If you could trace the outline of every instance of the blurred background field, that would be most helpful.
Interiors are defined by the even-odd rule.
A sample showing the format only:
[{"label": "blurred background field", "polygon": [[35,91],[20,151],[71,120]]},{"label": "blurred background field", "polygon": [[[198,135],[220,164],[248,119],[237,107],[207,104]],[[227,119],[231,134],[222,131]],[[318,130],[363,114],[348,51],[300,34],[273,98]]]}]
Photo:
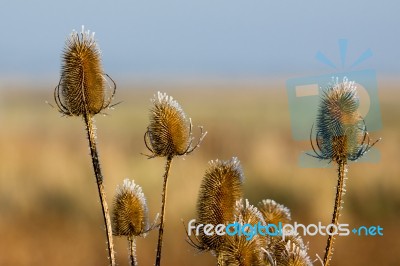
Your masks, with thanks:
[{"label": "blurred background field", "polygon": [[[117,185],[125,178],[130,178],[142,186],[148,201],[151,219],[159,212],[164,158],[149,159],[140,154],[147,152],[143,140],[148,120],[149,99],[159,90],[175,97],[193,122],[195,136],[199,136],[197,126],[202,125],[208,134],[201,146],[192,155],[174,160],[168,189],[166,230],[163,254],[163,265],[216,265],[212,255],[199,253],[187,244],[183,223],[196,218],[195,209],[198,189],[208,161],[214,159],[228,159],[235,155],[241,161],[245,176],[245,196],[254,204],[269,197],[290,208],[293,221],[304,224],[321,222],[326,225],[330,221],[336,182],[336,174],[333,168],[312,169],[300,168],[297,161],[299,153],[310,148],[308,142],[295,142],[291,135],[289,111],[284,82],[246,80],[234,82],[195,82],[152,84],[120,84],[114,102],[122,102],[104,116],[97,115],[98,141],[108,200],[110,206]],[[0,99],[0,265],[107,265],[105,236],[84,126],[80,118],[63,117],[44,101],[52,102],[52,84],[45,84],[42,88],[12,87],[2,88]],[[379,80],[379,93],[383,127],[381,131],[371,133],[371,138],[383,137],[377,146],[382,154],[380,162],[372,164],[362,163],[350,165],[348,188],[340,223],[349,223],[350,227],[378,225],[384,228],[384,237],[356,236],[341,237],[336,241],[333,265],[397,265],[399,260],[400,231],[397,227],[400,221],[400,156],[397,150],[400,146],[399,105],[400,93],[393,82]],[[138,239],[137,249],[140,266],[154,264],[157,231],[153,231],[144,239]],[[309,255],[314,259],[316,253],[323,257],[326,237],[304,237],[309,243]],[[118,265],[127,265],[127,244],[125,240],[116,238]]]}]

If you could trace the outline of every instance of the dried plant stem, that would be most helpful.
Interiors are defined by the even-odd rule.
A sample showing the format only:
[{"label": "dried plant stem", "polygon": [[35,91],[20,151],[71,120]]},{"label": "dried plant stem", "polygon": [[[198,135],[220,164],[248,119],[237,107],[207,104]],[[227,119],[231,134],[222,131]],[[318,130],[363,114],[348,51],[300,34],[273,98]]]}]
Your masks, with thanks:
[{"label": "dried plant stem", "polygon": [[136,245],[135,236],[131,236],[129,237],[128,238],[129,245],[130,261],[130,265],[132,266],[136,266],[138,265],[136,257]]},{"label": "dried plant stem", "polygon": [[[337,226],[340,213],[340,211],[342,207],[343,200],[342,199],[345,188],[344,190],[346,176],[347,166],[347,161],[344,157],[344,159],[338,161],[338,180],[336,194],[334,209],[331,223]],[[333,253],[333,245],[335,237],[333,237],[335,236],[330,234],[328,237],[325,253],[324,260],[324,266],[328,266],[332,257]],[[330,231],[331,233],[333,232],[333,228],[331,228]]]},{"label": "dried plant stem", "polygon": [[165,214],[165,210],[167,194],[167,184],[169,173],[170,168],[172,161],[172,156],[168,156],[165,168],[164,178],[162,196],[161,216],[160,220],[161,218],[159,229],[159,233],[157,249],[156,261],[155,266],[160,266],[161,260],[161,256],[163,237],[164,228]]},{"label": "dried plant stem", "polygon": [[88,137],[91,155],[97,185],[98,189],[101,206],[105,224],[107,241],[110,264],[114,266],[116,265],[115,261],[115,257],[113,243],[111,222],[108,207],[106,200],[106,197],[103,182],[103,176],[101,170],[96,144],[95,137],[96,139],[95,132],[93,122],[91,115],[86,112],[84,116]]}]

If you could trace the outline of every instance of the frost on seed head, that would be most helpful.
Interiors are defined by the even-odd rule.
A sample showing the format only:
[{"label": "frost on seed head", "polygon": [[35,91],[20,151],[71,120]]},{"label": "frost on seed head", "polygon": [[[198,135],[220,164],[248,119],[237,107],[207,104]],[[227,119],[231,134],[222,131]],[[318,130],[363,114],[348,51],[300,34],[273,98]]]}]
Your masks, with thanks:
[{"label": "frost on seed head", "polygon": [[148,217],[148,210],[146,200],[140,186],[135,184],[133,180],[125,179],[122,186],[118,186],[116,192],[114,199],[113,216],[113,234],[119,236],[143,236],[150,228]]},{"label": "frost on seed head", "polygon": [[268,241],[267,237],[261,236],[255,231],[254,226],[259,225],[265,225],[262,215],[255,206],[251,205],[247,199],[245,200],[241,199],[236,202],[235,211],[235,221],[241,225],[251,225],[253,229],[248,227],[243,230],[247,230],[242,234],[236,234],[232,236],[226,236],[223,243],[217,251],[218,260],[222,262],[222,265],[265,265],[265,256],[263,248],[267,246]]},{"label": "frost on seed head", "polygon": [[187,119],[186,115],[181,107],[176,100],[164,93],[158,92],[151,101],[153,105],[150,111],[150,124],[145,135],[145,144],[151,153],[150,158],[157,157],[166,157],[171,158],[175,156],[187,155],[194,151],[200,144],[206,133],[203,134],[201,127],[201,136],[197,144],[193,148],[192,144],[194,139],[192,135],[192,124],[190,119]]},{"label": "frost on seed head", "polygon": [[271,199],[264,199],[266,200],[263,200],[258,204],[258,208],[262,214],[266,223],[269,224],[273,224],[278,225],[280,221],[283,224],[290,222],[291,218],[291,214],[289,209],[283,205],[278,203],[275,201]]},{"label": "frost on seed head", "polygon": [[[236,202],[243,197],[242,184],[243,184],[244,176],[238,159],[234,157],[230,160],[226,161],[221,160],[209,161],[209,167],[206,171],[200,186],[197,203],[197,210],[198,222],[204,224],[212,224],[215,226],[219,224],[227,224],[235,221]],[[221,246],[224,241],[224,237],[215,235],[209,236],[201,234],[199,238],[199,249],[217,250]]]},{"label": "frost on seed head", "polygon": [[327,160],[337,162],[350,160],[355,161],[369,151],[376,142],[371,144],[365,121],[358,112],[359,102],[356,87],[354,81],[349,81],[345,77],[341,83],[336,77],[324,92],[319,105],[316,126],[316,135],[315,139],[316,145],[314,145],[310,135],[310,141],[315,154],[308,154],[322,160]]},{"label": "frost on seed head", "polygon": [[60,112],[69,116],[94,115],[100,112],[109,106],[116,90],[116,86],[114,82],[108,75],[103,72],[101,61],[101,53],[94,37],[94,32],[91,34],[89,30],[85,31],[83,25],[80,33],[73,30],[66,42],[62,56],[61,75],[59,83],[56,87],[54,93],[55,100]]}]

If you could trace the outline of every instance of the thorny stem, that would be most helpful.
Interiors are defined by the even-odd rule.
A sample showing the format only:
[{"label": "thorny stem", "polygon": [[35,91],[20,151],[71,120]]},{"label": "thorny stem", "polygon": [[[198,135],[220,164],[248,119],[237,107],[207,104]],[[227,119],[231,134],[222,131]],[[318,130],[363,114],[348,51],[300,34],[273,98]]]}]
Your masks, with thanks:
[{"label": "thorny stem", "polygon": [[92,117],[86,112],[84,116],[88,137],[91,155],[97,185],[105,225],[106,229],[106,233],[108,249],[108,255],[111,265],[114,266],[116,265],[115,260],[115,256],[113,243],[111,222],[108,207],[106,200],[106,197],[103,182],[103,176],[101,170],[96,144],[95,137],[95,131],[93,123]]},{"label": "thorny stem", "polygon": [[167,193],[167,182],[170,168],[172,161],[172,156],[169,156],[166,163],[164,177],[163,187],[162,196],[161,217],[160,220],[161,218],[159,229],[159,233],[157,249],[156,261],[155,266],[160,266],[161,260],[161,254],[163,238],[164,227],[165,215],[165,209]]},{"label": "thorny stem", "polygon": [[224,264],[223,257],[221,253],[218,253],[217,258],[217,266],[224,266]]},{"label": "thorny stem", "polygon": [[138,265],[136,257],[136,244],[135,237],[133,236],[129,236],[128,239],[129,245],[130,261],[130,265],[132,266],[136,266]]},{"label": "thorny stem", "polygon": [[[342,207],[342,203],[343,203],[342,199],[343,195],[345,183],[345,177],[347,169],[347,163],[346,159],[343,159],[338,161],[338,180],[336,194],[334,209],[331,223],[335,225],[336,227],[338,224],[339,214]],[[324,259],[323,264],[324,262],[324,266],[328,266],[332,258],[333,252],[333,245],[335,237],[334,238],[333,232],[333,228],[331,227],[327,242]]]}]

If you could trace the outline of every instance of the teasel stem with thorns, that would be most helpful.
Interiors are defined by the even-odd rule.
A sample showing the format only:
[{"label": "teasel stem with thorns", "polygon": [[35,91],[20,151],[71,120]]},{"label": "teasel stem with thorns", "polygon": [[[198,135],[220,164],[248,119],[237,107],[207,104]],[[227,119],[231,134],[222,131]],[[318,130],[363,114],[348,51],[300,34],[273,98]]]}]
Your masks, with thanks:
[{"label": "teasel stem with thorns", "polygon": [[159,266],[161,263],[162,248],[164,228],[168,178],[173,158],[176,156],[181,156],[190,154],[200,145],[207,132],[203,133],[202,127],[200,127],[201,131],[201,135],[196,145],[192,146],[194,139],[192,135],[192,125],[191,120],[187,118],[180,105],[170,96],[164,93],[158,92],[152,100],[153,106],[150,111],[150,124],[144,136],[145,145],[152,154],[147,156],[150,158],[159,157],[166,157],[166,162],[163,180],[163,184],[161,210],[161,219],[159,227],[159,234],[157,248],[156,260],[155,265]]},{"label": "teasel stem with thorns", "polygon": [[[66,116],[82,116],[85,122],[91,156],[104,220],[106,231],[108,250],[108,254],[111,265],[115,265],[115,260],[110,217],[103,182],[103,176],[101,170],[97,149],[95,128],[93,118],[94,115],[109,107],[117,86],[110,77],[102,72],[100,55],[100,51],[94,38],[94,33],[91,34],[82,27],[82,32],[80,33],[73,31],[67,40],[62,59],[61,76],[60,81],[55,89],[54,94],[55,101],[61,113]],[[105,88],[110,81],[110,93]]]},{"label": "teasel stem with thorns", "polygon": [[[343,202],[343,196],[346,190],[345,185],[348,161],[355,161],[361,157],[371,149],[380,139],[371,144],[369,136],[364,120],[358,112],[359,102],[355,85],[344,77],[343,82],[339,83],[337,77],[330,86],[325,90],[319,106],[316,128],[316,141],[317,149],[314,145],[310,135],[310,139],[313,150],[315,154],[308,154],[321,160],[328,160],[337,164],[338,170],[338,178],[334,208],[332,218],[332,224],[337,226]],[[333,255],[333,244],[335,236],[331,233],[328,238],[325,252],[324,261],[325,266],[329,265]],[[331,232],[334,232],[332,227]]]}]

